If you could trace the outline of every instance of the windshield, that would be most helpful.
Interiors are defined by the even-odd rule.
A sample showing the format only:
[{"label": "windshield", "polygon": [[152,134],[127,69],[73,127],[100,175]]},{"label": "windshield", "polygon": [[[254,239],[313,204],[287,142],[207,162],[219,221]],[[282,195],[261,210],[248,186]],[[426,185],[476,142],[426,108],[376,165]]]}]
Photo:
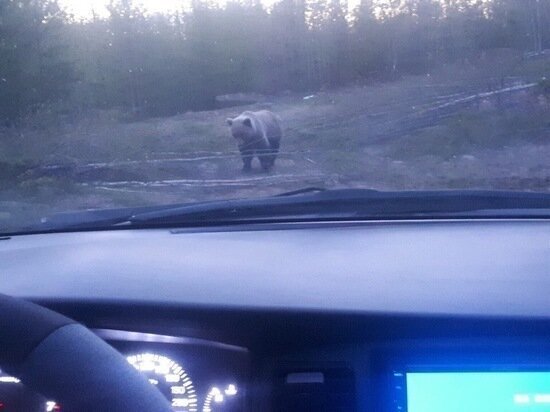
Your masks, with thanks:
[{"label": "windshield", "polygon": [[398,191],[411,190],[470,189],[550,192],[550,1],[546,0],[125,0],[1,0],[0,5],[0,232],[19,231],[39,223],[42,217],[61,212],[158,205],[228,199],[251,199],[309,187],[358,188]]}]

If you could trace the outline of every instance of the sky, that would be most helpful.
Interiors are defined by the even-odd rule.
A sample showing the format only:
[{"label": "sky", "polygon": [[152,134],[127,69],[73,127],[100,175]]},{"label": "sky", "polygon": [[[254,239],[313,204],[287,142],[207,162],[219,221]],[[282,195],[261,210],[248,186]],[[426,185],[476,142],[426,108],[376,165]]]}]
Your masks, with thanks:
[{"label": "sky", "polygon": [[[78,19],[91,17],[94,13],[99,16],[106,16],[107,12],[105,5],[109,3],[109,0],[59,0],[59,4],[70,13],[74,15]],[[133,3],[140,5],[150,13],[167,13],[182,9],[185,4],[190,5],[190,0],[139,0]],[[269,6],[277,0],[266,0],[262,2],[268,6]],[[228,0],[215,0],[221,4],[225,4]]]},{"label": "sky", "polygon": [[[59,4],[70,13],[74,15],[76,19],[86,19],[91,17],[94,13],[98,16],[105,17],[109,15],[104,5],[109,4],[109,0],[59,0]],[[134,3],[140,5],[150,13],[168,13],[180,10],[186,5],[189,6],[192,0],[135,0]],[[348,6],[350,10],[359,4],[360,0],[348,0]],[[262,0],[262,3],[269,8],[279,0]],[[222,5],[230,0],[213,0]]]},{"label": "sky", "polygon": [[[86,18],[91,16],[93,11],[96,15],[105,16],[107,13],[105,5],[109,3],[109,0],[59,0],[60,5],[65,8],[69,12],[74,14],[76,18]],[[168,12],[182,9],[183,0],[142,0],[135,3],[141,3],[150,13],[163,12]]]},{"label": "sky", "polygon": [[[108,14],[105,5],[109,3],[109,0],[59,0],[59,2],[66,10],[74,15],[78,19],[82,18],[85,19],[91,17],[94,11],[97,16],[107,16]],[[169,13],[177,10],[181,10],[185,5],[189,6],[192,0],[134,0],[134,3],[141,5],[150,13]],[[353,10],[360,2],[360,0],[348,0],[348,9]],[[262,0],[262,3],[269,8],[279,0]],[[213,0],[222,5],[230,0]],[[477,0],[471,0],[472,2]]]}]

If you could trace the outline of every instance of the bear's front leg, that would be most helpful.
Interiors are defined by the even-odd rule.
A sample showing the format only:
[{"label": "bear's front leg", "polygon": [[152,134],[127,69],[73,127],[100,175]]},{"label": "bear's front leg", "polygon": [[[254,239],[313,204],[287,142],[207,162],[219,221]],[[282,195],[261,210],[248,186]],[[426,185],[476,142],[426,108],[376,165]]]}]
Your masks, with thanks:
[{"label": "bear's front leg", "polygon": [[253,151],[247,150],[241,150],[241,155],[243,163],[243,166],[242,171],[245,172],[250,172],[252,168],[251,169],[252,160],[254,155]]},{"label": "bear's front leg", "polygon": [[259,157],[259,158],[262,168],[264,172],[268,172],[273,168],[274,164],[274,159],[272,159],[271,155],[264,154]]}]

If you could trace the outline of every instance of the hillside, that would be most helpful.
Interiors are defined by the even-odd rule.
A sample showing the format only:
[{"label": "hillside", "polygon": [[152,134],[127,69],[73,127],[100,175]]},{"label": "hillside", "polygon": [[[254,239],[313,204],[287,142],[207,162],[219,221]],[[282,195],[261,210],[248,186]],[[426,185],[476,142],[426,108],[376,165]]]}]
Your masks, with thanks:
[{"label": "hillside", "polygon": [[[137,121],[123,121],[117,113],[99,112],[69,123],[36,118],[35,128],[1,130],[0,144],[0,226],[32,214],[84,208],[95,208],[270,195],[307,186],[340,187],[365,187],[383,190],[462,188],[550,191],[550,99],[546,83],[540,81],[541,73],[550,73],[547,60],[526,64],[519,76],[493,78],[481,75],[480,70],[455,70],[452,75],[445,71],[429,75],[407,77],[391,82],[357,86],[305,95],[293,93],[270,96],[257,104]],[[275,169],[266,175],[257,168],[250,174],[242,174],[239,153],[223,120],[244,110],[253,110],[267,107],[282,116],[285,134]]]}]

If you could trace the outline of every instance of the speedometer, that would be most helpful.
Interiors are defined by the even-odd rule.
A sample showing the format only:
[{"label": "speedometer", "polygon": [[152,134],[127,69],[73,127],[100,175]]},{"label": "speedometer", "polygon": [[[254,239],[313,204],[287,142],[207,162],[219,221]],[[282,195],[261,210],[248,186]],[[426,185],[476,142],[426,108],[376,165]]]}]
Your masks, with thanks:
[{"label": "speedometer", "polygon": [[150,383],[156,386],[170,401],[173,409],[177,412],[197,412],[198,408],[197,403],[197,396],[191,379],[187,374],[183,367],[168,357],[152,353],[142,353],[126,357],[128,362],[141,372],[146,375]]}]

